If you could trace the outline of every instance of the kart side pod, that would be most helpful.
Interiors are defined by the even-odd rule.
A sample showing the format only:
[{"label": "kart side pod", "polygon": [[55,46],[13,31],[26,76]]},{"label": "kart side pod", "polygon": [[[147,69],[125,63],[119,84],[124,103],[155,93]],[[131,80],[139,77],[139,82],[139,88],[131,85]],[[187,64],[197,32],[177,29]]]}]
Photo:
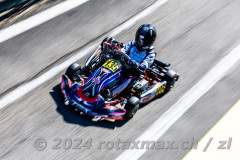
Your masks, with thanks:
[{"label": "kart side pod", "polygon": [[160,82],[155,84],[148,88],[148,90],[147,90],[140,95],[140,100],[141,98],[140,102],[142,103],[146,103],[150,101],[154,98],[160,95],[162,95],[165,91],[167,83],[166,81],[162,81],[164,82]]}]

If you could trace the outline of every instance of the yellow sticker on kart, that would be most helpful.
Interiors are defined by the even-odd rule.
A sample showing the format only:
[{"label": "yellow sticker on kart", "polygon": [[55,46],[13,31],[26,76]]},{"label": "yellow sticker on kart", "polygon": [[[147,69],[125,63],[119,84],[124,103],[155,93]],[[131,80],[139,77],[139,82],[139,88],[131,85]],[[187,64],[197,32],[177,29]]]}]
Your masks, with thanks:
[{"label": "yellow sticker on kart", "polygon": [[103,64],[104,67],[112,71],[113,72],[114,72],[119,69],[121,65],[115,61],[111,60],[109,60]]},{"label": "yellow sticker on kart", "polygon": [[164,92],[166,88],[166,84],[162,85],[158,88],[158,89],[155,96],[157,96],[163,93],[164,93]]}]

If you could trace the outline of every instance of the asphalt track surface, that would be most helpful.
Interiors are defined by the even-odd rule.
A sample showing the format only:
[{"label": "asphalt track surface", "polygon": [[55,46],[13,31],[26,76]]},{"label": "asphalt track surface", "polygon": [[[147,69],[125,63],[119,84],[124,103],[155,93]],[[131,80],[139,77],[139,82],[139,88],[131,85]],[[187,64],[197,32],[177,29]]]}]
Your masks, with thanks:
[{"label": "asphalt track surface", "polygon": [[[158,59],[172,63],[171,67],[181,75],[180,79],[173,90],[161,98],[156,100],[141,108],[132,120],[113,123],[106,121],[94,122],[88,117],[80,116],[63,104],[59,86],[61,73],[13,103],[1,109],[0,114],[0,159],[116,159],[124,150],[110,149],[96,149],[101,141],[115,141],[119,139],[126,141],[134,141],[157,119],[167,110],[185,93],[193,86],[212,68],[236,46],[240,43],[240,17],[239,12],[240,2],[236,0],[204,0],[200,1],[188,0],[170,0],[156,11],[139,21],[127,30],[114,37],[126,43],[134,38],[135,32],[139,25],[146,23],[150,23],[157,27],[158,36],[155,45]],[[32,79],[39,76],[54,66],[58,65],[84,46],[90,44],[100,37],[106,35],[114,28],[153,3],[155,1],[94,1],[90,1],[60,16],[22,34],[0,44],[0,82],[0,91],[1,95],[7,94],[17,86],[26,83]],[[240,73],[238,63],[212,88],[195,103],[160,139],[174,141],[180,143],[193,138],[197,141],[203,137],[206,133],[228,110],[239,98]],[[139,159],[162,159],[166,160],[181,159],[189,151],[181,149],[164,149],[160,150],[149,150]],[[51,149],[55,145],[54,138],[66,139],[70,138],[74,139],[79,138],[86,140],[92,138],[92,147],[88,149]],[[47,148],[39,152],[34,146],[35,141],[40,138],[44,138],[48,143]],[[82,64],[86,61],[87,55],[77,62]]]}]

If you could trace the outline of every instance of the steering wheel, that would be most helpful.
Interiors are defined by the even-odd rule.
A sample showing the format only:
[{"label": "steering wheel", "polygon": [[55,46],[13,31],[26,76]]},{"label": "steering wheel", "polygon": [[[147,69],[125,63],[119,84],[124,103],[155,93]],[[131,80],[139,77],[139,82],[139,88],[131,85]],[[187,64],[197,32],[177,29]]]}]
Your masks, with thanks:
[{"label": "steering wheel", "polygon": [[[106,60],[112,58],[116,55],[119,55],[120,56],[120,60],[123,65],[127,68],[132,68],[130,64],[129,65],[130,60],[131,62],[132,60],[128,55],[123,52],[119,50],[114,50],[119,47],[124,47],[122,46],[118,46],[123,44],[121,44],[121,43],[117,41],[113,41],[114,43],[114,45],[111,45],[105,42],[107,46],[106,49],[105,47],[102,55],[102,59],[103,58]],[[112,48],[115,47],[117,48]]]},{"label": "steering wheel", "polygon": [[103,49],[102,54],[101,52],[102,59],[108,60],[109,59],[113,57],[113,53],[114,51],[113,46],[110,46],[112,45],[107,43],[107,42],[103,42],[107,44],[106,45]]},{"label": "steering wheel", "polygon": [[120,51],[116,51],[116,55],[120,55],[121,59],[120,60],[122,64],[123,62],[126,67],[127,65],[127,68],[131,68],[130,64],[128,62],[132,61],[132,59],[126,54]]}]

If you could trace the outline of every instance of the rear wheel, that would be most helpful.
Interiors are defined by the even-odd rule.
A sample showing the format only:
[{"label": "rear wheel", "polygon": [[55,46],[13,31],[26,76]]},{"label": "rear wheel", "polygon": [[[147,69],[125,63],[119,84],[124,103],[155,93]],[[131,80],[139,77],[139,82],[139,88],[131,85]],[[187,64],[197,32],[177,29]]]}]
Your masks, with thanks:
[{"label": "rear wheel", "polygon": [[78,77],[79,74],[80,76],[81,72],[81,67],[78,63],[75,63],[71,64],[68,68],[65,73],[71,81],[77,81]]},{"label": "rear wheel", "polygon": [[126,112],[125,116],[129,119],[133,117],[136,113],[139,108],[140,102],[139,98],[138,98],[134,96],[132,96],[128,101],[125,107],[126,111]]},{"label": "rear wheel", "polygon": [[170,69],[165,73],[165,76],[164,76],[167,82],[166,91],[170,91],[170,89],[174,87],[174,85],[177,80],[179,76],[176,72]]}]

